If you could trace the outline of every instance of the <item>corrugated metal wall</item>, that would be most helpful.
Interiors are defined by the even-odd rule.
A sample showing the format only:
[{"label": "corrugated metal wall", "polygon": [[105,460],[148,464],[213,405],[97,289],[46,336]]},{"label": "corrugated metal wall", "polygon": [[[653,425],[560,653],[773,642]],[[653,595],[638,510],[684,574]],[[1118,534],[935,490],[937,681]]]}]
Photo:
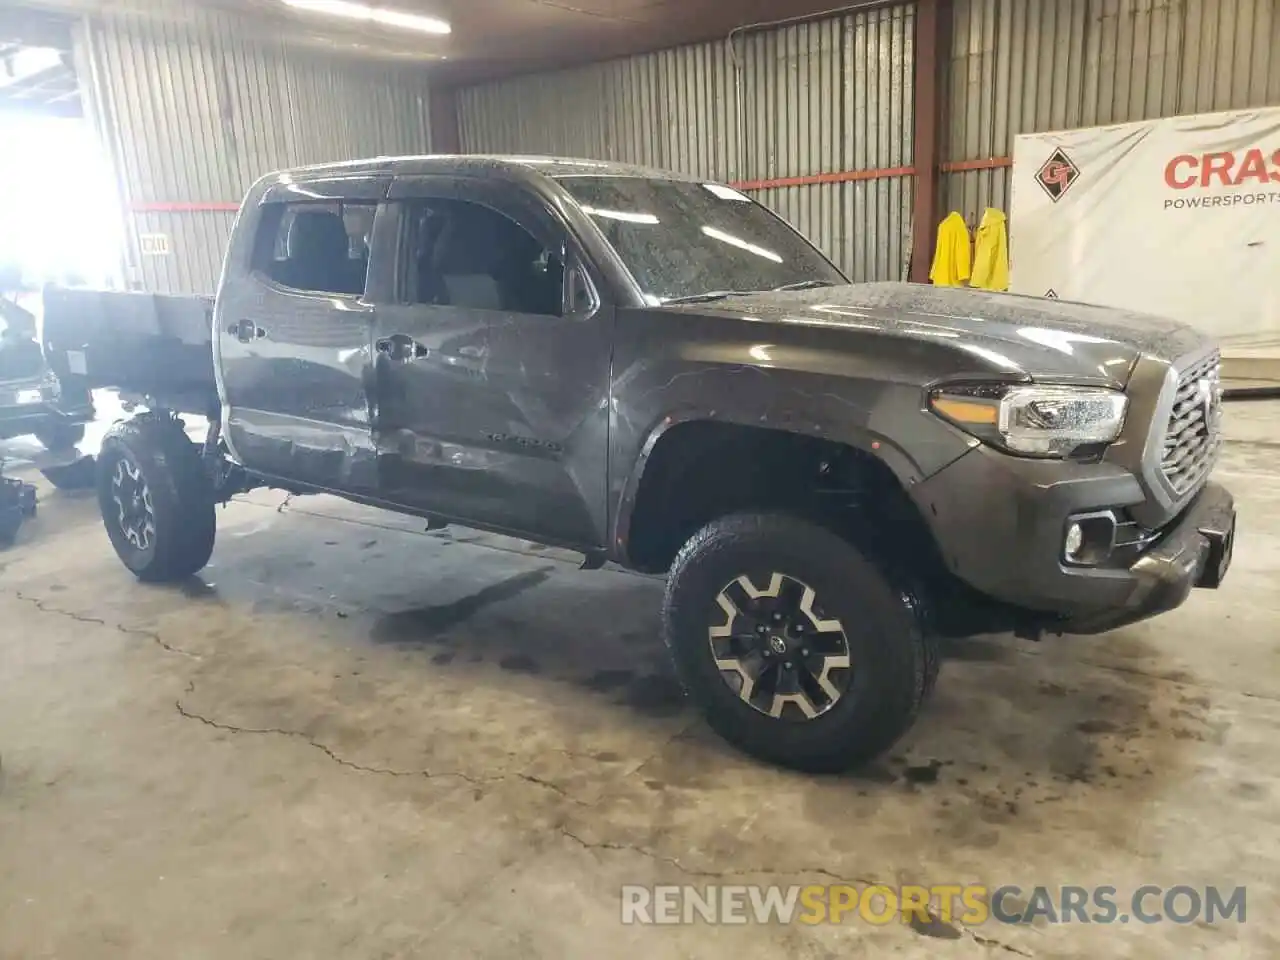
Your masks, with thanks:
[{"label": "corrugated metal wall", "polygon": [[976,216],[987,205],[1008,208],[1010,170],[991,161],[1010,158],[1016,134],[1125,122],[1182,114],[1280,104],[1280,0],[955,0],[944,159],[989,167],[944,175],[943,206]]},{"label": "corrugated metal wall", "polygon": [[[742,184],[802,229],[856,279],[900,277],[908,249],[912,179],[914,5],[906,3],[636,57],[461,90],[458,99],[461,144],[468,151],[558,153],[646,163]],[[129,226],[131,280],[149,289],[204,292],[213,288],[233,213],[207,206],[234,203],[250,180],[265,170],[304,163],[429,149],[428,91],[424,71],[304,52],[249,33],[240,20],[194,11],[177,22],[121,14],[88,18],[77,31],[77,67],[117,171]],[[1280,0],[955,0],[943,143],[943,206],[976,215],[985,205],[1008,207],[1008,157],[1017,133],[1280,103]],[[168,237],[168,254],[142,254],[141,235]]]},{"label": "corrugated metal wall", "polygon": [[682,170],[711,178],[732,179],[738,175],[740,136],[736,114],[737,95],[728,47],[724,44],[705,44],[459,90],[459,127],[465,152],[552,154],[621,161]]},{"label": "corrugated metal wall", "polygon": [[[215,287],[237,200],[257,176],[282,167],[384,154],[426,153],[429,149],[428,90],[422,69],[360,62],[292,48],[253,36],[235,18],[193,13],[181,22],[118,16],[93,17],[81,23],[76,35],[77,69],[119,180],[126,217],[130,282],[157,292],[211,292]],[[139,237],[157,234],[167,238],[167,253],[143,252]]]},{"label": "corrugated metal wall", "polygon": [[546,153],[635,162],[748,185],[762,201],[793,222],[855,279],[900,278],[909,248],[911,177],[901,174],[807,185],[776,184],[779,180],[810,175],[909,168],[912,159],[914,6],[907,4],[741,36],[733,40],[690,46],[569,70],[469,88],[459,92],[459,120],[463,149],[469,152]]}]

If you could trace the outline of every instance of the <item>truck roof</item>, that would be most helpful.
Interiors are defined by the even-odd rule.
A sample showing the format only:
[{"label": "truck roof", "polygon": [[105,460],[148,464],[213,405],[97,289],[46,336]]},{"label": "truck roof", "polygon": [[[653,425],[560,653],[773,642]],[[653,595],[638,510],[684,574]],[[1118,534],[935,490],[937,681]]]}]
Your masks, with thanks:
[{"label": "truck roof", "polygon": [[606,176],[691,181],[699,178],[660,169],[609,161],[526,155],[429,155],[382,157],[301,167],[277,171],[272,177],[286,176],[295,180],[329,177],[344,173],[357,174],[389,173],[399,175],[430,174],[492,175],[523,176],[535,174],[553,178],[569,176]]}]

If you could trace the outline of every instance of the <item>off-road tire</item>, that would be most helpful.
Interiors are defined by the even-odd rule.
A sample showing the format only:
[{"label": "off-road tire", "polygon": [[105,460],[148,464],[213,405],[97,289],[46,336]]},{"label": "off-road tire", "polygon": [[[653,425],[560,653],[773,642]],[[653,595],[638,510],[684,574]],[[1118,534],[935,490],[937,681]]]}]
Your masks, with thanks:
[{"label": "off-road tire", "polygon": [[[783,514],[735,514],[714,521],[695,534],[678,553],[669,575],[663,611],[664,637],[685,690],[717,733],[745,752],[772,763],[809,772],[835,772],[857,766],[879,756],[909,729],[938,677],[938,649],[921,610],[909,590],[897,587],[881,569],[844,538],[810,521]],[[828,616],[845,625],[851,661],[850,688],[822,714],[799,722],[776,719],[746,703],[723,679],[709,644],[708,631],[717,621],[717,598],[725,585],[750,570],[777,570],[814,588]]]},{"label": "off-road tire", "polygon": [[[215,506],[211,484],[202,464],[198,447],[186,436],[179,422],[158,414],[144,414],[114,426],[104,438],[98,458],[97,483],[99,503],[107,533],[122,563],[144,582],[176,582],[192,575],[207,565],[214,546],[216,530]],[[113,497],[113,478],[122,459],[139,472],[149,491],[154,534],[146,550],[129,541],[118,520],[117,505]]]}]

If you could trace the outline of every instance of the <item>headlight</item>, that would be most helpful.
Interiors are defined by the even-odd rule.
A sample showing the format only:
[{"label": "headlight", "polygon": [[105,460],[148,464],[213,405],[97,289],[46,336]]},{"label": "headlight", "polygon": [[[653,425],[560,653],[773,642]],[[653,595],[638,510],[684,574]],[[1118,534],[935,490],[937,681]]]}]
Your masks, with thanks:
[{"label": "headlight", "polygon": [[930,408],[936,413],[983,441],[1019,455],[1052,458],[1065,458],[1090,452],[1115,440],[1121,432],[1127,407],[1127,396],[1114,390],[1089,387],[986,384],[946,386],[930,394]]}]

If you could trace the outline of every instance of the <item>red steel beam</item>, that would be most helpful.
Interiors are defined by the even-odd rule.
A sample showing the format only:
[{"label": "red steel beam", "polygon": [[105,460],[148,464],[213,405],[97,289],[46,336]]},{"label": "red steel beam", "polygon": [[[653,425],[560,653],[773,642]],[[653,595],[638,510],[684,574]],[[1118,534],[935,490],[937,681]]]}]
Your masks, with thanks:
[{"label": "red steel beam", "polygon": [[943,128],[943,77],[950,34],[951,0],[918,0],[915,17],[914,68],[914,162],[916,178],[912,224],[912,245],[909,278],[916,282],[928,282],[939,209],[939,177],[941,165],[941,132]]},{"label": "red steel beam", "polygon": [[945,173],[991,170],[1012,167],[1012,157],[993,157],[966,161],[957,161],[947,162],[940,165],[940,170]]},{"label": "red steel beam", "polygon": [[[830,172],[781,178],[734,182],[730,185],[741,190],[754,190],[874,180],[876,179],[915,176],[918,170],[913,166]],[[964,161],[952,161],[940,163],[937,169],[942,173],[950,173],[998,169],[1011,167],[1012,159],[1008,157],[993,157]]]},{"label": "red steel beam", "polygon": [[781,178],[734,182],[731,185],[740,190],[759,190],[776,188],[864,181],[913,175],[915,171],[913,167],[902,167],[865,169],[861,170],[832,172]]}]

